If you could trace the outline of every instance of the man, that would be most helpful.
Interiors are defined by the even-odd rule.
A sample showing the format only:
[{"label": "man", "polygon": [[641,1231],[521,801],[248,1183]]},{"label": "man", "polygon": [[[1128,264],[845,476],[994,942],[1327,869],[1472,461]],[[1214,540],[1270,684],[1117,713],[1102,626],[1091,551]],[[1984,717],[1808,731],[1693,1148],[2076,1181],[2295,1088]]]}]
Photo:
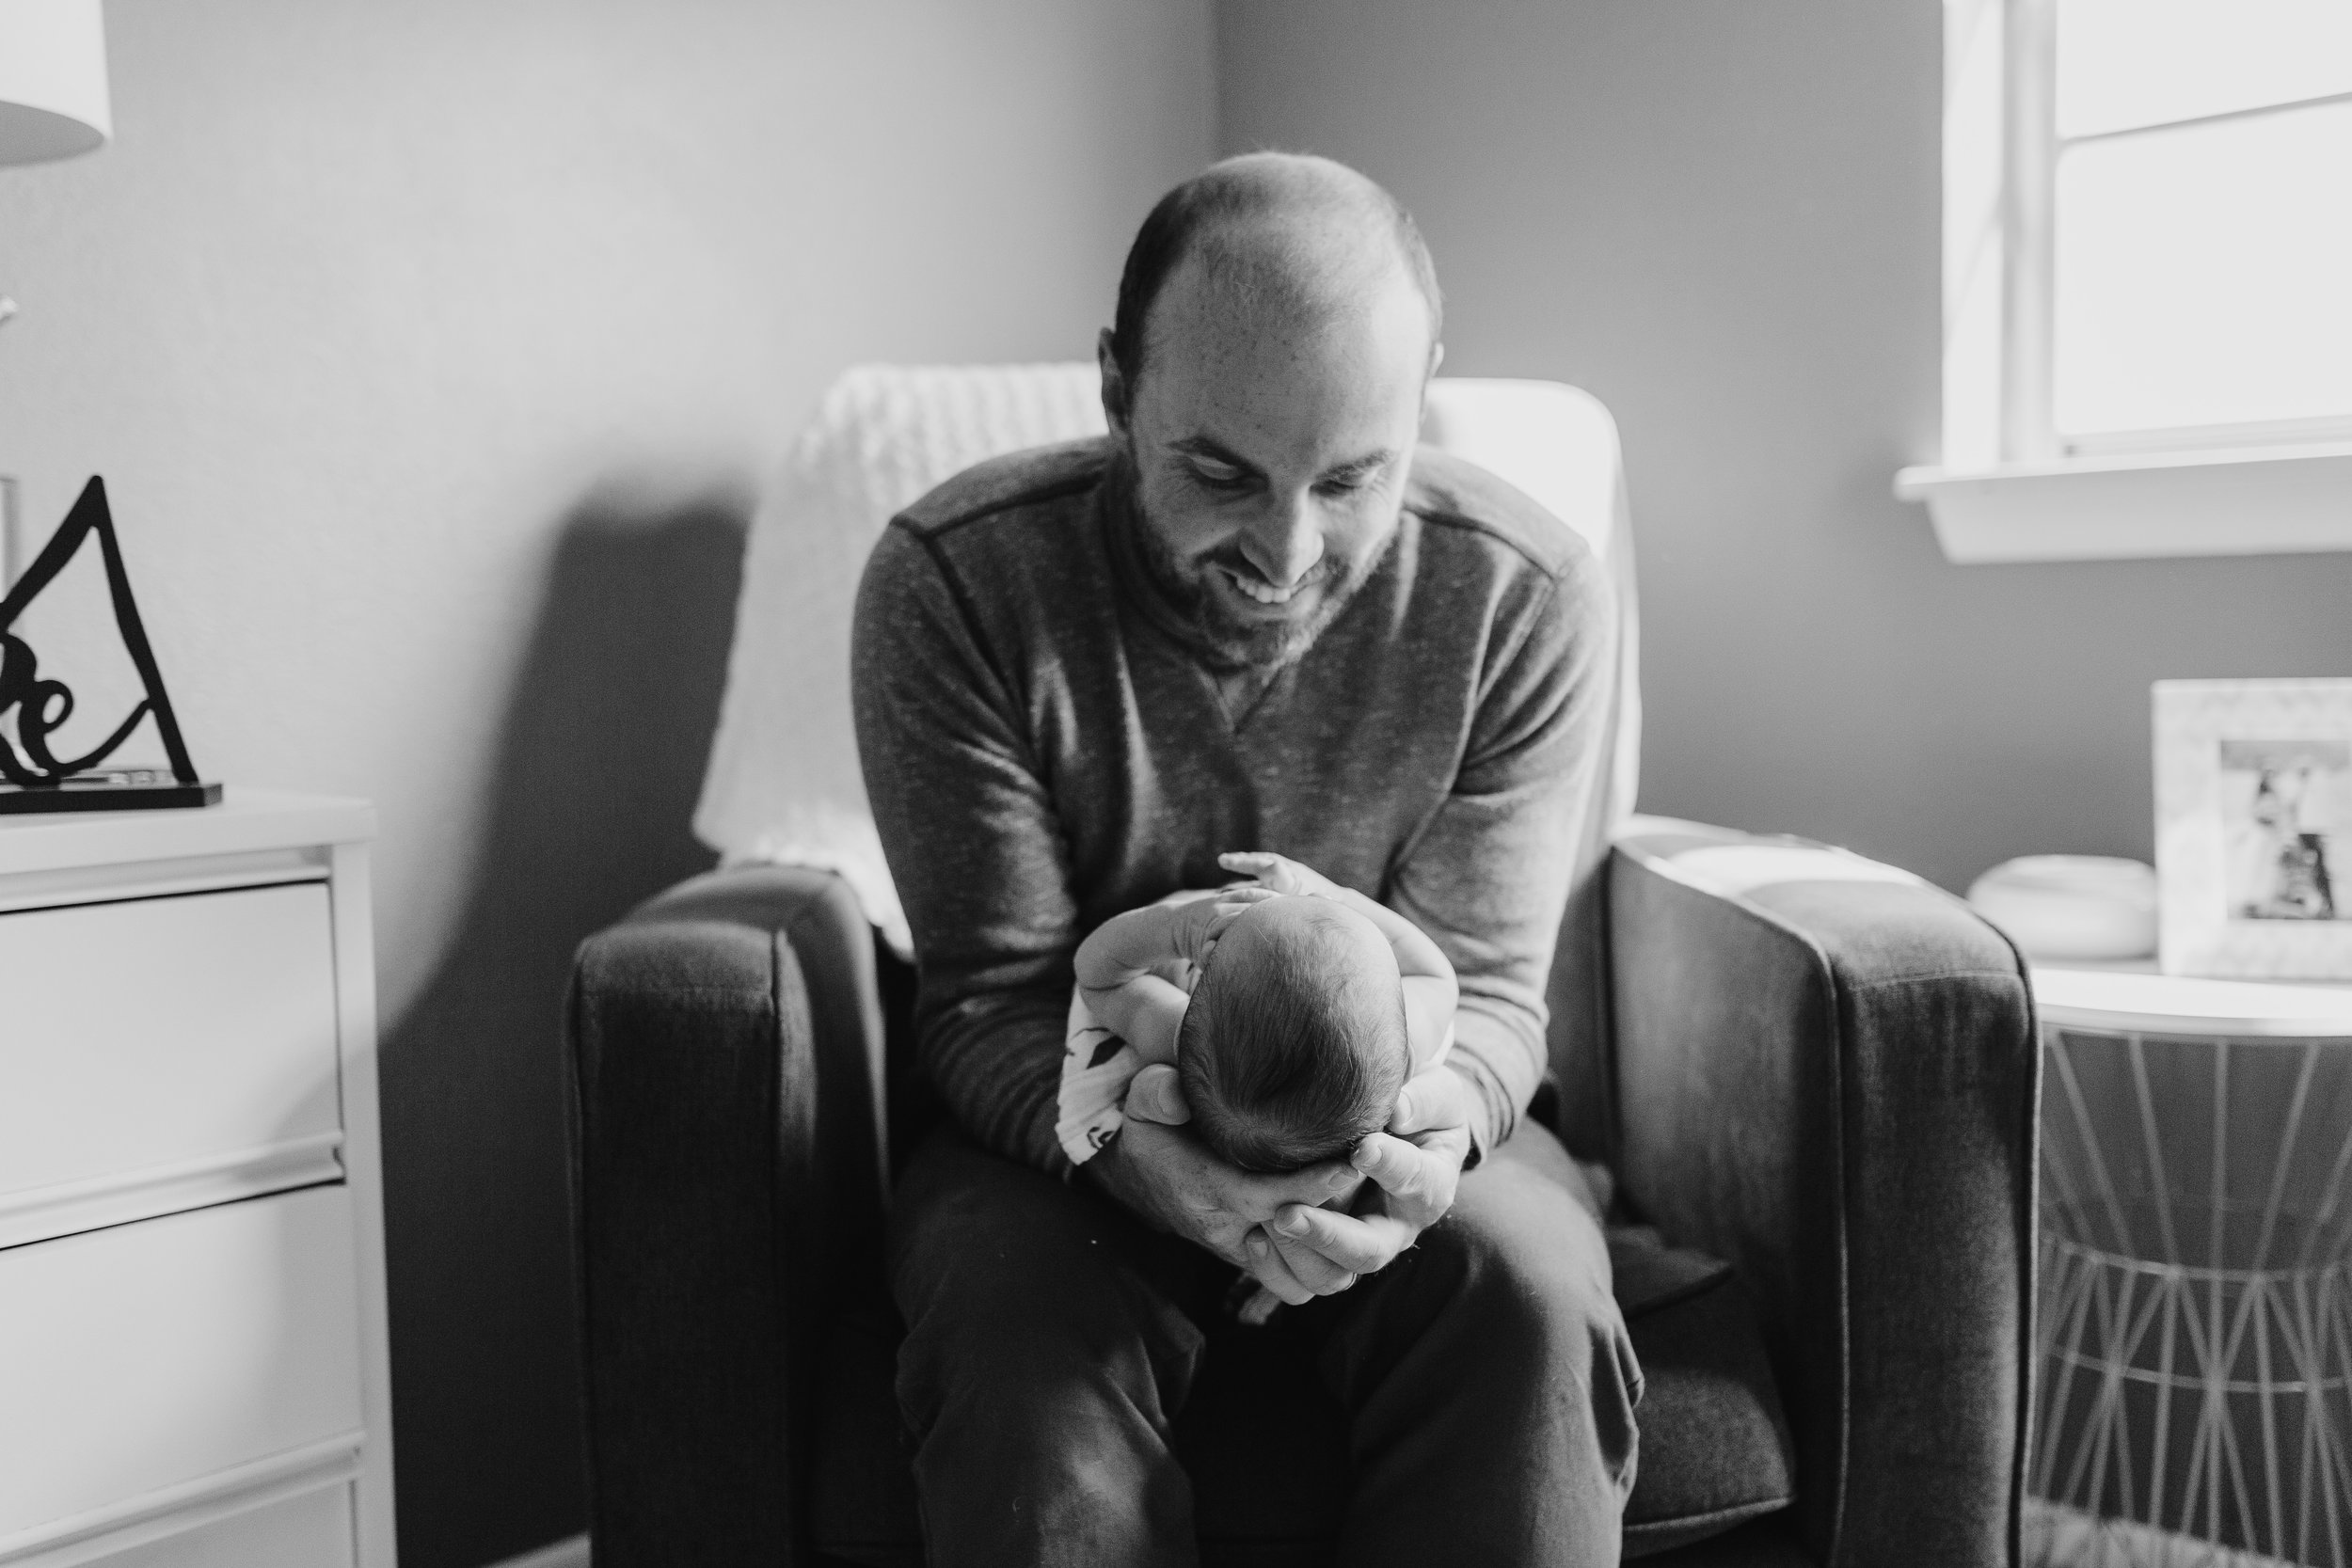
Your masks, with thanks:
[{"label": "man", "polygon": [[[1591,553],[1529,499],[1463,462],[1414,450],[1426,383],[1439,362],[1438,288],[1411,219],[1371,181],[1327,160],[1264,153],[1223,162],[1165,197],[1136,238],[1100,355],[1110,436],[979,464],[896,518],[869,562],[858,606],[853,674],[863,768],[918,951],[920,1055],[954,1122],[917,1150],[894,1199],[889,1270],[908,1328],[898,1378],[932,1563],[1192,1563],[1191,1488],[1168,1438],[1236,1269],[1291,1304],[1278,1320],[1349,1418],[1353,1484],[1342,1557],[1347,1563],[1612,1563],[1633,1469],[1638,1379],[1589,1196],[1551,1134],[1520,1119],[1544,1068],[1544,982],[1598,768],[1615,641],[1613,600]],[[1218,852],[1248,848],[1284,853],[1397,910],[1436,939],[1458,972],[1455,1047],[1346,1163],[1270,1178],[1225,1166],[1189,1133],[1169,1069],[1148,1069],[1130,1092],[1124,1129],[1099,1148],[1057,1137],[1057,1098],[1075,945],[1101,921],[1178,889],[1219,882]]]}]

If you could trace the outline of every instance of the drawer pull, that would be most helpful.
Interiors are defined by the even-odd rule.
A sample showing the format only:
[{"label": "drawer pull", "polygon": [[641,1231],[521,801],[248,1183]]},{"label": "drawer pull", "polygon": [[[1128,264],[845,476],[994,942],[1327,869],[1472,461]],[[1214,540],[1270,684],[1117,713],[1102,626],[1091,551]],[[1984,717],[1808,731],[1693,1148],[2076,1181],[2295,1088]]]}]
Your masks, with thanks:
[{"label": "drawer pull", "polygon": [[21,872],[0,879],[0,913],[100,902],[177,895],[326,879],[328,871],[317,852],[291,849],[112,865],[78,866],[44,871]]},{"label": "drawer pull", "polygon": [[116,1225],[342,1179],[339,1154],[343,1135],[339,1129],[266,1145],[70,1182],[0,1194],[0,1249]]}]

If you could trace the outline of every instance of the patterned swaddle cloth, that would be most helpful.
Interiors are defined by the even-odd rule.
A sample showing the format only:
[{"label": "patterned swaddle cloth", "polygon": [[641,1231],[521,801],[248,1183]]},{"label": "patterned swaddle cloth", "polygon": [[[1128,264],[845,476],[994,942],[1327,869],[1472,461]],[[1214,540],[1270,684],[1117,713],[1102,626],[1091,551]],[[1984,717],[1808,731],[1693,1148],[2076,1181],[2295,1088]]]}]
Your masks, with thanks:
[{"label": "patterned swaddle cloth", "polygon": [[[1087,1162],[1115,1136],[1123,1123],[1122,1106],[1127,1087],[1145,1063],[1131,1045],[1095,1019],[1080,989],[1073,985],[1067,1024],[1058,1095],[1057,1137],[1073,1165]],[[1199,979],[1199,966],[1179,960],[1155,971],[1189,994]],[[1156,901],[1159,906],[1175,906],[1218,895],[1224,888],[1183,890]]]}]

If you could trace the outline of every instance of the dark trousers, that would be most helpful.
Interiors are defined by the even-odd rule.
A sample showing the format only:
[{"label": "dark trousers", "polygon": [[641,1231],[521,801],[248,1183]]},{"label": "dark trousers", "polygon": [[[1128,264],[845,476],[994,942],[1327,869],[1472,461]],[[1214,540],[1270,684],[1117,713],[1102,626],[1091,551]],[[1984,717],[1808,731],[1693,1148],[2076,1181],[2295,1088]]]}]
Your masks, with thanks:
[{"label": "dark trousers", "polygon": [[[1202,1362],[1205,1334],[1234,1271],[1190,1243],[1153,1231],[1104,1196],[983,1152],[958,1132],[939,1132],[916,1154],[897,1189],[890,1228],[891,1283],[910,1330],[898,1355],[898,1399],[917,1445],[914,1467],[930,1564],[1189,1565],[1196,1561],[1190,1481],[1170,1449],[1170,1428]],[[1281,1312],[1285,1342],[1297,1344],[1349,1418],[1352,1487],[1340,1560],[1349,1564],[1615,1564],[1622,1510],[1634,1478],[1640,1372],[1612,1294],[1608,1257],[1583,1179],[1548,1131],[1526,1124],[1461,1181],[1454,1209],[1389,1267],[1342,1293]]]}]

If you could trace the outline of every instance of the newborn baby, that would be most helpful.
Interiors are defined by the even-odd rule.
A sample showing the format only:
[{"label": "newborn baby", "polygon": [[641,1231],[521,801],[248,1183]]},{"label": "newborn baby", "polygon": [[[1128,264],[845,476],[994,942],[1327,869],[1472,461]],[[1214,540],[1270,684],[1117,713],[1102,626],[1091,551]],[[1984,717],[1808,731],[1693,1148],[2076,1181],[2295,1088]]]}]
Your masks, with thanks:
[{"label": "newborn baby", "polygon": [[1405,1081],[1438,1061],[1450,1037],[1457,987],[1450,963],[1432,940],[1397,912],[1278,854],[1223,854],[1219,864],[1253,881],[1173,897],[1112,918],[1089,936],[1075,954],[1078,999],[1092,1022],[1135,1048],[1126,1077],[1146,1064],[1173,1062],[1201,1138],[1219,1155],[1244,1170],[1279,1174],[1346,1155],[1359,1140],[1387,1124]]}]

